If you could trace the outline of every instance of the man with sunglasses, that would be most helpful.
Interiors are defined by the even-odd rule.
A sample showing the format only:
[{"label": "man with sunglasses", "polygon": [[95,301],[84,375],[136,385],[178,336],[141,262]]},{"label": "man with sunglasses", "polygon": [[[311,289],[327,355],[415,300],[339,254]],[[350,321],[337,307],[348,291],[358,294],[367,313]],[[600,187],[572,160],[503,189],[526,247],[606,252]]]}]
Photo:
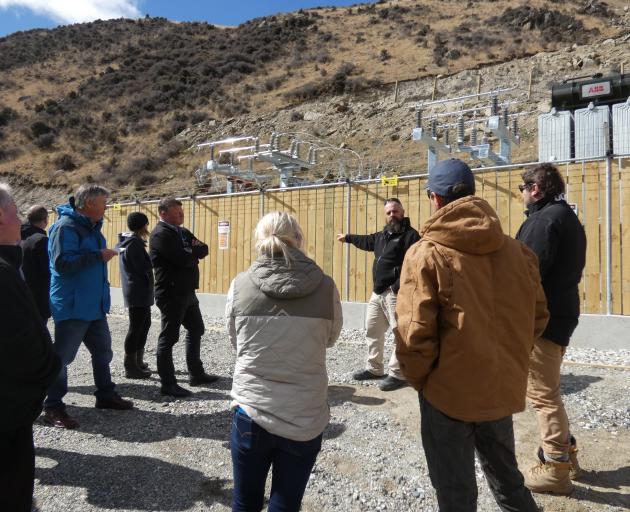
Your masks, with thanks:
[{"label": "man with sunglasses", "polygon": [[571,479],[579,477],[580,470],[577,459],[577,449],[575,439],[570,435],[568,418],[560,395],[560,369],[563,357],[572,334],[577,325],[580,312],[578,288],[585,262],[586,250],[586,238],[584,230],[578,218],[564,199],[565,184],[559,170],[551,164],[546,163],[525,171],[522,175],[523,183],[519,186],[526,208],[527,218],[515,237],[532,249],[538,256],[542,284],[547,298],[550,320],[543,334],[536,341],[531,355],[527,396],[537,414],[542,445],[538,451],[538,462],[525,475],[525,483],[533,492],[549,492],[557,494],[569,494],[572,489]]},{"label": "man with sunglasses", "polygon": [[388,374],[384,379],[384,342],[387,329],[396,327],[395,309],[399,283],[400,271],[406,251],[419,239],[418,231],[411,227],[409,218],[405,216],[402,204],[398,198],[389,198],[384,201],[384,208],[387,221],[383,230],[369,235],[337,234],[338,240],[343,243],[350,243],[363,250],[374,252],[373,275],[373,292],[367,307],[366,324],[366,337],[368,344],[368,356],[366,368],[353,374],[354,380],[380,379],[379,388],[383,391],[392,391],[408,385],[401,373],[395,353],[389,359]]}]

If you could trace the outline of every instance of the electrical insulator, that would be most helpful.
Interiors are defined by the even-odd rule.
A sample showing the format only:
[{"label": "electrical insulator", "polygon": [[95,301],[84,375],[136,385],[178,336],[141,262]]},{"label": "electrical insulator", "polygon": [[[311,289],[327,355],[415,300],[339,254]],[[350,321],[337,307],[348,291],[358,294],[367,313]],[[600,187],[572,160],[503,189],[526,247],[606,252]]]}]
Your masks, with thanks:
[{"label": "electrical insulator", "polygon": [[472,146],[476,146],[477,144],[477,130],[474,126],[470,134],[470,145]]},{"label": "electrical insulator", "polygon": [[437,119],[433,119],[431,122],[431,135],[433,138],[437,138]]},{"label": "electrical insulator", "polygon": [[509,116],[508,109],[506,106],[503,110],[502,115],[503,113],[503,125],[506,127],[510,126],[509,125]]},{"label": "electrical insulator", "polygon": [[497,96],[493,96],[492,98],[491,109],[491,115],[494,116],[498,115],[499,109],[498,98]]},{"label": "electrical insulator", "polygon": [[463,144],[464,142],[465,130],[464,121],[463,117],[459,117],[457,121],[457,139],[459,144]]},{"label": "electrical insulator", "polygon": [[215,159],[215,146],[213,145],[211,146],[210,147],[210,160],[214,161]]},{"label": "electrical insulator", "polygon": [[518,121],[516,117],[513,117],[512,122],[512,134],[514,137],[518,137],[518,132],[519,128],[518,125]]},{"label": "electrical insulator", "polygon": [[422,110],[417,110],[416,115],[416,125],[419,129],[420,128],[422,127]]},{"label": "electrical insulator", "polygon": [[482,139],[482,144],[485,145],[489,143],[489,141],[488,134],[484,132]]},{"label": "electrical insulator", "polygon": [[449,132],[447,128],[444,132],[444,145],[448,146],[449,144]]}]

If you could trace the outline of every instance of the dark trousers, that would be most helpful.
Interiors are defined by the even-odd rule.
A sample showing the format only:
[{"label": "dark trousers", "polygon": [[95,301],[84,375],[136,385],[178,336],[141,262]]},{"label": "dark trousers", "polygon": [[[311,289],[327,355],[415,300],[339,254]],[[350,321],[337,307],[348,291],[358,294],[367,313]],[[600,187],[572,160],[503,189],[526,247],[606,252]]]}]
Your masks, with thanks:
[{"label": "dark trousers", "polygon": [[28,424],[15,430],[0,433],[0,510],[15,512],[31,512],[34,484],[34,473],[35,461],[32,425]]},{"label": "dark trousers", "polygon": [[185,340],[186,344],[186,360],[189,373],[194,376],[202,374],[204,370],[200,357],[200,343],[204,330],[204,326],[196,294],[193,292],[188,295],[165,299],[161,298],[157,300],[157,305],[161,312],[161,331],[158,338],[157,353],[157,368],[162,384],[169,385],[176,383],[172,353],[172,349],[179,339],[180,327],[183,325],[187,332]]},{"label": "dark trousers", "polygon": [[129,321],[129,325],[128,332],[125,339],[124,348],[126,354],[130,355],[144,349],[146,344],[148,334],[151,324],[151,307],[129,307],[128,313]]},{"label": "dark trousers", "polygon": [[534,512],[538,510],[529,490],[524,487],[524,479],[518,468],[515,455],[512,416],[493,421],[479,422],[463,422],[448,417],[432,406],[427,400],[420,396],[422,442],[426,457],[431,481],[436,491],[440,512],[473,512],[477,510],[477,489],[474,464],[476,452],[490,488],[501,510],[507,512]]},{"label": "dark trousers", "polygon": [[243,412],[236,412],[233,418],[231,434],[231,449],[234,486],[232,512],[258,512],[262,509],[264,501],[265,484],[270,467],[272,467],[272,475],[271,492],[267,512],[295,512],[299,511],[304,492],[317,456],[321,448],[322,434],[311,440],[304,442],[293,441],[270,433],[258,425]]}]

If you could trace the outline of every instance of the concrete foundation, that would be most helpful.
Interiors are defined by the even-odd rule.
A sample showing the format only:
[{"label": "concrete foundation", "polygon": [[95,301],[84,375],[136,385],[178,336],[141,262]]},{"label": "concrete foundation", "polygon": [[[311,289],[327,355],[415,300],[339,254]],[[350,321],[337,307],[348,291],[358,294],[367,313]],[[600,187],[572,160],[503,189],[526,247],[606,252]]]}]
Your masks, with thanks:
[{"label": "concrete foundation", "polygon": [[[571,341],[571,346],[611,350],[630,349],[630,317],[614,315],[601,315],[583,314]],[[343,302],[344,328],[349,329],[363,329],[365,325],[366,303]],[[224,315],[226,295],[200,293],[198,296],[203,314],[220,318]],[[112,304],[123,307],[121,288],[111,288]]]}]

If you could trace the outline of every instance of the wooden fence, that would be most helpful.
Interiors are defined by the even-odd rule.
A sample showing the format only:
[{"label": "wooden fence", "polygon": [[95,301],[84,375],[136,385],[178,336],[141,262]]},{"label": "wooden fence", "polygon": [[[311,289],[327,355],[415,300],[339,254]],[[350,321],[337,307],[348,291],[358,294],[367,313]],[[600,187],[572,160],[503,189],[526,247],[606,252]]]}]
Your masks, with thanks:
[{"label": "wooden fence", "polygon": [[[430,216],[430,205],[425,192],[426,177],[400,178],[397,187],[384,186],[373,181],[242,194],[225,195],[183,200],[186,218],[185,225],[210,246],[210,255],[201,262],[201,292],[224,294],[237,273],[247,269],[254,257],[255,243],[253,232],[259,218],[265,213],[278,210],[293,213],[300,222],[306,238],[306,251],[336,282],[343,300],[366,302],[369,298],[372,286],[371,270],[373,255],[337,241],[337,233],[367,234],[380,230],[384,223],[383,200],[393,196],[401,200],[413,226],[419,229]],[[606,192],[605,161],[560,166],[567,184],[567,201],[576,205],[578,215],[585,227],[588,241],[587,262],[580,288],[583,313],[606,313],[606,219],[605,196]],[[624,251],[630,244],[630,175],[616,159],[612,166],[612,197],[611,266],[612,314],[630,314],[630,251]],[[496,210],[507,233],[514,235],[524,220],[522,198],[517,188],[523,168],[486,169],[475,172],[478,195],[486,199]],[[104,233],[111,248],[116,242],[118,233],[126,230],[126,216],[133,211],[142,211],[151,219],[151,228],[158,219],[156,202],[114,205],[106,211]],[[230,221],[229,249],[219,249],[218,221]],[[111,284],[118,287],[120,282],[117,258],[113,259],[109,267]]]}]

